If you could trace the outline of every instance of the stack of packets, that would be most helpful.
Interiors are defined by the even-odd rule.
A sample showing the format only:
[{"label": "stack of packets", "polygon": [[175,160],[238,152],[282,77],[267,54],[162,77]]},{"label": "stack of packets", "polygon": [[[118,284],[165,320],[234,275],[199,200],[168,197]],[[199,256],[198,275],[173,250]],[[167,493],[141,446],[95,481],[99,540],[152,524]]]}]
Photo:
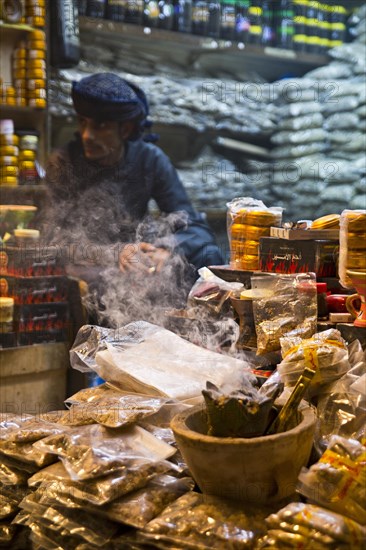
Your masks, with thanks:
[{"label": "stack of packets", "polygon": [[365,277],[366,267],[366,210],[344,210],[341,215],[340,224],[340,246],[339,269],[339,273],[341,284],[347,288],[354,288],[354,282],[355,274],[360,273]]},{"label": "stack of packets", "polygon": [[259,269],[259,239],[264,236],[270,236],[270,226],[280,226],[282,218],[282,208],[267,208],[262,201],[246,197],[241,197],[235,199],[228,203],[227,222],[228,237],[230,245],[230,268],[249,271],[254,271]]}]

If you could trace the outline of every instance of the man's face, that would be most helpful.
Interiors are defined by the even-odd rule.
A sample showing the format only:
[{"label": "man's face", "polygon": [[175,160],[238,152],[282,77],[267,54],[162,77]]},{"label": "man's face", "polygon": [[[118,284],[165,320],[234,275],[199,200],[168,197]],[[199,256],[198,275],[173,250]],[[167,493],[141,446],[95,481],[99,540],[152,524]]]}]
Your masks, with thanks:
[{"label": "man's face", "polygon": [[103,165],[110,165],[116,163],[120,158],[123,151],[124,138],[123,125],[116,121],[100,121],[79,115],[78,118],[78,126],[82,141],[85,156],[88,160],[97,162]]}]

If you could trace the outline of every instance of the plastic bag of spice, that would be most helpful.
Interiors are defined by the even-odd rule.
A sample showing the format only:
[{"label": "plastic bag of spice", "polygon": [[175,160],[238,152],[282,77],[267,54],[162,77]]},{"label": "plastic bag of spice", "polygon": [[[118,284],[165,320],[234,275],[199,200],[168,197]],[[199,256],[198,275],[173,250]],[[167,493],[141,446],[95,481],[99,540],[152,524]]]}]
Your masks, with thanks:
[{"label": "plastic bag of spice", "polygon": [[286,335],[303,338],[308,338],[315,333],[317,324],[317,297],[315,277],[314,273],[300,273],[296,274],[275,274],[255,275],[251,277],[252,288],[256,290],[253,294],[253,309],[257,341],[257,354],[261,355],[280,350],[281,346],[280,339]]},{"label": "plastic bag of spice", "polygon": [[14,514],[17,510],[21,501],[24,497],[29,491],[28,486],[6,486],[0,485],[0,519],[4,519]]},{"label": "plastic bag of spice", "polygon": [[155,462],[166,459],[174,454],[175,449],[159,440],[142,428],[137,426],[111,430],[98,425],[92,425],[75,428],[69,428],[62,434],[51,436],[34,444],[41,451],[59,456],[73,480],[84,480],[108,474],[125,466],[133,465],[138,463]]},{"label": "plastic bag of spice", "polygon": [[316,373],[310,385],[309,393],[313,396],[319,393],[324,386],[336,380],[346,373],[350,369],[347,345],[339,331],[335,329],[329,329],[329,330],[318,333],[310,338],[302,338],[298,336],[287,335],[281,338],[281,351],[283,359],[277,368],[281,378],[285,385],[290,386],[294,386],[306,366],[315,369]]},{"label": "plastic bag of spice", "polygon": [[327,508],[348,517],[361,524],[366,525],[366,447],[356,440],[346,439],[339,436],[334,436],[330,439],[328,448],[317,463],[313,464],[309,470],[303,469],[300,474],[297,490],[311,502]]},{"label": "plastic bag of spice", "polygon": [[66,399],[65,401],[66,407],[73,404],[88,403],[92,403],[101,399],[112,397],[116,397],[117,398],[123,396],[123,391],[113,388],[104,382],[103,384],[89,388],[85,388],[79,391]]},{"label": "plastic bag of spice", "polygon": [[366,536],[366,528],[354,521],[339,514],[315,505],[297,502],[288,505],[277,512],[267,517],[268,533],[258,546],[259,549],[270,548],[296,548],[324,550],[331,548],[335,550],[359,550],[362,546]]},{"label": "plastic bag of spice", "polygon": [[62,418],[61,423],[71,425],[78,425],[96,423],[111,428],[116,428],[135,423],[158,412],[163,405],[170,400],[164,398],[141,396],[134,394],[118,396],[105,396],[83,404],[72,405]]},{"label": "plastic bag of spice", "polygon": [[21,443],[28,443],[37,441],[50,435],[62,432],[62,428],[55,423],[46,421],[39,417],[26,415],[22,416],[14,416],[6,420],[0,421],[0,441],[6,440],[10,442]]},{"label": "plastic bag of spice", "polygon": [[366,439],[366,352],[362,350],[361,343],[357,340],[348,345],[349,356],[349,360],[351,367],[349,371],[333,383],[325,388],[318,396],[317,400],[318,422],[315,440],[315,448],[321,455],[327,447],[331,436],[336,435],[359,440]]},{"label": "plastic bag of spice", "polygon": [[5,485],[22,485],[27,483],[27,479],[32,475],[28,472],[15,466],[11,461],[4,458],[0,456],[0,484]]},{"label": "plastic bag of spice", "polygon": [[[109,475],[80,482],[71,480],[65,469],[65,476],[61,479],[61,472],[58,472],[59,476],[56,480],[51,480],[47,479],[39,485],[37,491],[43,492],[47,499],[52,498],[56,502],[68,507],[78,507],[82,503],[100,506],[112,501],[140,488],[145,486],[154,476],[164,473],[180,469],[168,461],[161,461],[157,463],[148,462],[144,463],[140,461],[125,466]],[[33,479],[33,484],[37,483]]]},{"label": "plastic bag of spice", "polygon": [[55,461],[55,457],[48,453],[39,450],[34,447],[33,443],[16,443],[12,441],[0,441],[0,454],[6,455],[7,459],[13,459],[20,463],[24,463],[26,470],[29,471],[28,466],[34,470],[45,467]]},{"label": "plastic bag of spice", "polygon": [[243,511],[243,507],[215,497],[210,497],[197,493],[191,492],[184,495],[170,505],[156,518],[146,525],[143,534],[146,541],[150,541],[154,544],[161,542],[169,543],[169,549],[175,546],[195,549],[224,548],[253,549],[259,536],[263,534],[265,530],[263,523],[264,514],[262,515],[253,511],[249,515]]}]

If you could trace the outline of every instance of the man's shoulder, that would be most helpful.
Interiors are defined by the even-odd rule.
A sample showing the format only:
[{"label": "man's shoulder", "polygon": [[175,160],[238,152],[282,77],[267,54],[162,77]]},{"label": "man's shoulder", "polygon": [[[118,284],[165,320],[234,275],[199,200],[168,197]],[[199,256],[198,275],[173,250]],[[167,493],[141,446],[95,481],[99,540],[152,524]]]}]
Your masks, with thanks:
[{"label": "man's shoulder", "polygon": [[141,140],[136,140],[138,141],[130,142],[129,146],[129,150],[131,154],[136,155],[140,155],[151,160],[161,158],[168,159],[167,155],[164,153],[160,147],[152,143]]}]

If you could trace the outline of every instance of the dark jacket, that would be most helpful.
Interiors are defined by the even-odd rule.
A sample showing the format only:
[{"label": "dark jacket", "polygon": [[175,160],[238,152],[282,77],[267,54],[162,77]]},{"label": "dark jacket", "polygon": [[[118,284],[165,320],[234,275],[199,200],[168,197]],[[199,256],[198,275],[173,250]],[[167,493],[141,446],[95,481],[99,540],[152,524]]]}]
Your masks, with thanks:
[{"label": "dark jacket", "polygon": [[[89,242],[104,245],[116,243],[135,242],[136,238],[142,241],[146,240],[158,245],[170,246],[186,257],[197,269],[206,265],[223,264],[223,259],[219,249],[215,243],[214,236],[202,217],[193,207],[175,169],[167,156],[155,145],[140,140],[127,143],[125,157],[113,167],[103,167],[87,161],[83,154],[80,137],[70,142],[65,150],[54,151],[49,158],[46,177],[50,189],[52,209],[52,230],[54,234],[72,235],[74,240],[80,233],[80,239],[87,236]],[[161,212],[168,215],[163,224],[156,224],[157,235],[150,227],[141,223],[148,213],[148,205],[151,198],[155,201]],[[136,230],[139,226],[139,232],[136,237]]]}]

